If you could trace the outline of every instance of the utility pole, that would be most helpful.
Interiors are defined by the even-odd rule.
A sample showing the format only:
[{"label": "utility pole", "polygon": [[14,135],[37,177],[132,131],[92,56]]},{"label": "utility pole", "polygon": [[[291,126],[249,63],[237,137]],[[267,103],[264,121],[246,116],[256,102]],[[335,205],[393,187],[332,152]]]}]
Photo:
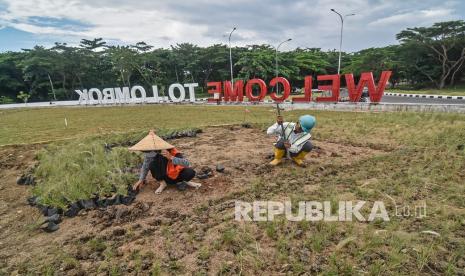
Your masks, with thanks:
[{"label": "utility pole", "polygon": [[[291,38],[290,38],[286,40],[281,42],[275,49],[275,72],[277,78],[279,76],[278,63],[278,51],[281,45],[292,40]],[[279,84],[277,84],[276,87],[276,94],[279,95]]]},{"label": "utility pole", "polygon": [[335,13],[339,16],[341,21],[340,38],[339,52],[338,65],[338,69],[337,73],[338,75],[340,74],[341,64],[341,54],[342,50],[343,34],[344,19],[347,17],[356,15],[354,14],[348,14],[343,16],[338,12],[334,9],[331,9],[331,11]]},{"label": "utility pole", "polygon": [[232,56],[231,41],[231,37],[232,33],[236,30],[236,28],[235,26],[231,32],[230,32],[228,40],[229,42],[229,51],[230,67],[231,82],[231,86],[233,90],[234,88],[233,71]]}]

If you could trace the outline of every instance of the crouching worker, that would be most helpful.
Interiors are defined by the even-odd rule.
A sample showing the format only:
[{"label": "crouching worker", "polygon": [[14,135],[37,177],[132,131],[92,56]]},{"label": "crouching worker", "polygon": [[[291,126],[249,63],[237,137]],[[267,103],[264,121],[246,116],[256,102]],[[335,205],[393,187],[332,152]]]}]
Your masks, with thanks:
[{"label": "crouching worker", "polygon": [[160,182],[160,185],[154,193],[159,194],[169,185],[175,185],[180,190],[185,190],[187,186],[198,188],[202,185],[191,181],[195,176],[195,171],[191,168],[188,160],[184,158],[182,154],[172,145],[162,139],[151,130],[148,135],[128,150],[137,151],[142,151],[144,154],[144,161],[140,173],[139,179],[133,186],[134,191],[139,189],[144,185],[149,169],[153,178]]},{"label": "crouching worker", "polygon": [[297,123],[291,122],[283,122],[282,116],[278,116],[276,123],[268,128],[267,133],[269,135],[274,135],[278,136],[278,140],[275,144],[274,153],[274,159],[269,164],[275,166],[282,162],[282,158],[288,153],[291,158],[297,165],[302,166],[304,165],[304,157],[311,151],[313,147],[310,141],[311,136],[310,131],[315,125],[316,121],[314,117],[310,115],[302,115]]}]

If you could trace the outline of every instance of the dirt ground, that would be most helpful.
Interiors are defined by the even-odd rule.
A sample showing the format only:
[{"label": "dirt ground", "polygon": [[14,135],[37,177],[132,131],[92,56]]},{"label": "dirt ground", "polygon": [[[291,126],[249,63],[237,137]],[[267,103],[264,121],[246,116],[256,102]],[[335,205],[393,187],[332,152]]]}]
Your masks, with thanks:
[{"label": "dirt ground", "polygon": [[[294,165],[289,161],[275,169],[268,167],[274,139],[257,128],[227,127],[206,128],[195,138],[183,138],[170,141],[188,157],[196,170],[206,165],[214,170],[217,163],[226,167],[224,174],[215,172],[215,176],[205,180],[195,180],[203,184],[200,189],[180,192],[170,186],[160,195],[155,195],[154,191],[158,185],[154,180],[144,187],[133,204],[129,206],[120,205],[89,211],[81,211],[76,218],[65,218],[56,233],[46,233],[36,226],[43,219],[38,209],[28,206],[26,200],[31,194],[30,187],[16,185],[16,179],[34,160],[35,152],[45,145],[0,148],[0,273],[11,275],[38,274],[55,270],[57,275],[106,275],[118,272],[127,275],[141,275],[156,274],[157,269],[185,274],[192,274],[200,271],[206,274],[218,274],[223,262],[234,262],[232,254],[226,250],[212,249],[217,239],[225,229],[222,225],[225,220],[233,220],[235,195],[247,190],[255,179],[261,175],[276,176]],[[375,149],[317,141],[313,141],[315,148],[307,157],[307,167],[299,170],[313,170],[318,167],[323,171],[325,167],[335,163],[350,163],[382,152]],[[203,252],[210,249],[208,258],[202,257]],[[306,189],[312,189],[311,184],[306,183]],[[178,271],[179,263],[184,267]]]}]

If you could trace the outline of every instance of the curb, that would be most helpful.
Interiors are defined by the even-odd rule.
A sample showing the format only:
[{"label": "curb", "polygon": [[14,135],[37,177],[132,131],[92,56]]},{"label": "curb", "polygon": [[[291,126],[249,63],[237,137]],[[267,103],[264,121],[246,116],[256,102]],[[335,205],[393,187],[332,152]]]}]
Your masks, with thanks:
[{"label": "curb", "polygon": [[403,104],[389,103],[381,104],[359,103],[355,104],[351,103],[325,104],[313,103],[308,104],[298,104],[283,106],[289,110],[302,109],[310,109],[332,111],[349,111],[380,112],[429,112],[452,113],[458,113],[465,114],[465,105],[449,104]]},{"label": "curb", "polygon": [[438,99],[446,99],[461,100],[465,100],[465,96],[455,96],[441,95],[437,95],[419,94],[413,94],[395,93],[384,93],[385,95],[392,96],[406,97],[419,98]]}]

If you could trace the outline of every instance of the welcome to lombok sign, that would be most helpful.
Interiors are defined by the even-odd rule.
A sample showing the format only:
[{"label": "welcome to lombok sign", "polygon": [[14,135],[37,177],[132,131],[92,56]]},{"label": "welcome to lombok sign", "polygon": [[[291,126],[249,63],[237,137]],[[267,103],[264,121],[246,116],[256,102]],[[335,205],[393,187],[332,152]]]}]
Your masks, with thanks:
[{"label": "welcome to lombok sign", "polygon": [[[79,104],[119,104],[153,102],[180,102],[185,101],[196,102],[195,89],[199,85],[195,83],[182,84],[176,83],[170,85],[168,89],[168,96],[159,96],[157,84],[152,86],[152,96],[148,95],[144,87],[140,86],[126,87],[106,88],[101,90],[97,88],[78,90],[74,90],[79,96]],[[233,86],[230,81],[207,82],[208,93],[213,97],[206,99],[210,102],[216,102],[220,101],[229,102],[243,102],[245,97],[251,102],[262,102],[267,95],[276,102],[282,102],[290,98],[291,86],[288,80],[282,77],[275,77],[268,84],[261,79],[252,79],[244,83],[244,80],[236,80]],[[384,91],[392,72],[390,71],[383,71],[376,86],[372,73],[368,72],[362,73],[356,85],[353,74],[344,74],[350,102],[359,102],[364,88],[367,88],[371,102],[377,103],[381,101]],[[318,90],[331,91],[331,96],[319,97],[315,99],[318,102],[335,102],[339,101],[341,75],[319,75],[316,79],[317,82],[325,82],[325,84],[318,84]],[[313,101],[312,97],[313,77],[307,75],[304,79],[304,91],[303,96],[296,96],[291,98],[292,102],[304,103]],[[283,87],[282,95],[277,95],[275,91],[269,92],[269,87],[274,87],[278,85]]]}]

